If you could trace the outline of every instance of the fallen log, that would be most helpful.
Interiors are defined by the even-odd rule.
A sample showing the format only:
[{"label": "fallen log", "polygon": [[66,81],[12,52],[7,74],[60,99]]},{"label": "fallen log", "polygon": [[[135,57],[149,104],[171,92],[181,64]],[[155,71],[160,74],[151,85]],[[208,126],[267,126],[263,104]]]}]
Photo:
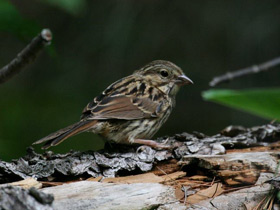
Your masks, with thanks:
[{"label": "fallen log", "polygon": [[[117,145],[112,147],[108,146],[103,150],[95,152],[91,151],[81,152],[75,151],[65,154],[55,154],[48,152],[42,155],[36,153],[32,148],[28,149],[27,155],[13,162],[0,161],[0,189],[7,196],[11,187],[20,186],[24,188],[21,193],[10,193],[10,200],[21,200],[23,194],[27,196],[23,199],[32,201],[36,200],[30,192],[30,187],[44,188],[38,190],[45,195],[54,195],[54,201],[46,204],[46,209],[205,209],[259,209],[264,208],[269,209],[275,204],[279,183],[279,178],[273,178],[279,169],[280,145],[280,127],[277,123],[245,129],[240,126],[232,126],[225,129],[218,134],[210,137],[197,132],[192,134],[184,133],[168,138],[167,143],[175,146],[173,150],[164,150],[158,151],[146,146],[140,150],[135,147]],[[5,209],[3,203],[0,197],[0,207]],[[24,209],[36,209],[26,205]],[[162,138],[158,140],[163,142],[167,138]]]}]

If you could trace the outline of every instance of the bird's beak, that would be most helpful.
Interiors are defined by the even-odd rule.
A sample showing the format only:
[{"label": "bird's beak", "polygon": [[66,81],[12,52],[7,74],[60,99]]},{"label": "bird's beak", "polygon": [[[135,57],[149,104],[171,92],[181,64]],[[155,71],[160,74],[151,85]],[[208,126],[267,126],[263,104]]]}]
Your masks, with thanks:
[{"label": "bird's beak", "polygon": [[181,86],[185,85],[194,84],[192,80],[185,75],[183,74],[179,76],[178,76],[175,82],[177,84]]}]

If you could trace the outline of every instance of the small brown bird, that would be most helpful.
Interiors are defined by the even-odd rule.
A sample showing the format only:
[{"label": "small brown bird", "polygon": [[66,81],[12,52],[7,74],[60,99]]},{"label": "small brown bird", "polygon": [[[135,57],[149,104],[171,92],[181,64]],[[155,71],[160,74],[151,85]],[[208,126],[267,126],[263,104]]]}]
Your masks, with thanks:
[{"label": "small brown bird", "polygon": [[33,143],[36,144],[45,143],[42,149],[47,149],[52,146],[55,146],[70,137],[86,131],[92,132],[98,134],[108,140],[118,143],[125,144],[129,144],[133,143],[142,144],[157,148],[167,148],[167,145],[150,140],[168,118],[175,104],[175,97],[181,85],[194,84],[183,72],[180,68],[171,62],[162,60],[157,60],[148,64],[142,68],[136,71],[131,75],[121,79],[112,84],[108,87],[98,96],[84,108],[80,121],[76,123],[51,134]]}]

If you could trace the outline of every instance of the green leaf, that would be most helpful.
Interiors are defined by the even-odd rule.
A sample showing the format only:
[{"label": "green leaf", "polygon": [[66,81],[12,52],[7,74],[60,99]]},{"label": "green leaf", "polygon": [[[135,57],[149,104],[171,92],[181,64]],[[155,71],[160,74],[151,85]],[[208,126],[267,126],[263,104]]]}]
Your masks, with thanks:
[{"label": "green leaf", "polygon": [[69,13],[73,15],[76,15],[82,12],[86,7],[86,0],[40,0],[43,2],[48,4],[59,8],[64,10]]},{"label": "green leaf", "polygon": [[234,108],[268,119],[273,119],[280,120],[280,88],[274,88],[270,89],[262,89],[240,90],[239,91],[233,90],[228,90],[224,89],[216,90],[210,90],[202,92],[202,97],[206,100],[211,101]]},{"label": "green leaf", "polygon": [[40,28],[38,24],[36,22],[32,21],[29,20],[22,17],[16,8],[13,4],[6,0],[0,0],[0,30],[12,33],[22,38],[28,38],[32,37],[38,33],[40,32]]}]

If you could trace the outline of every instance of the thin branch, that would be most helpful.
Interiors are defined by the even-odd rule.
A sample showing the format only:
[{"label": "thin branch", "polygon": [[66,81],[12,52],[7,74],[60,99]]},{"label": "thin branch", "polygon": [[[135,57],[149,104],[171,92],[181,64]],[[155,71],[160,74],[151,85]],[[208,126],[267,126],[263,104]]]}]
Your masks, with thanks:
[{"label": "thin branch", "polygon": [[238,70],[233,72],[229,72],[223,75],[215,77],[212,80],[209,84],[212,87],[217,85],[234,79],[240,77],[250,74],[252,74],[260,72],[265,71],[280,64],[280,57],[278,57],[276,58],[261,64],[257,65],[253,65],[253,66]]},{"label": "thin branch", "polygon": [[52,34],[50,30],[48,29],[43,29],[40,34],[39,34],[34,38],[32,40],[12,61],[2,68],[0,70],[0,83],[3,83],[7,81],[16,74],[20,72],[25,66],[35,59],[38,54],[44,46],[50,44],[52,39]]}]

